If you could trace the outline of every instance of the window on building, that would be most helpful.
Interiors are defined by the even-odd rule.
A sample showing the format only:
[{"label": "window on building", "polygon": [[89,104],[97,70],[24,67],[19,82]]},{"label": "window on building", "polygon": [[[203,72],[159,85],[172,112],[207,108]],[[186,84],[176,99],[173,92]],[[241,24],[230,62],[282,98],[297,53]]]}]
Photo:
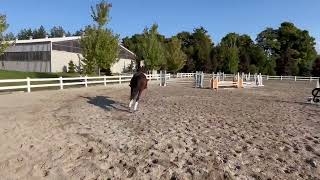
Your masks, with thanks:
[{"label": "window on building", "polygon": [[54,50],[70,52],[77,53],[81,53],[81,48],[79,40],[72,40],[68,41],[54,42],[52,44],[52,49]]}]

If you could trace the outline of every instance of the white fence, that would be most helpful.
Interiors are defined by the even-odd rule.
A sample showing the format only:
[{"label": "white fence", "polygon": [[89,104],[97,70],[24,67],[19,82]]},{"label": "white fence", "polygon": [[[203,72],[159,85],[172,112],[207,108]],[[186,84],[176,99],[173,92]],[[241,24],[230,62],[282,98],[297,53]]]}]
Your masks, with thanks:
[{"label": "white fence", "polygon": [[[17,90],[24,89],[28,91],[26,92],[31,92],[32,88],[49,87],[59,87],[60,89],[64,89],[64,87],[69,86],[81,85],[84,87],[88,87],[89,84],[104,84],[104,86],[111,83],[115,84],[118,83],[118,84],[127,83],[131,81],[132,75],[122,75],[118,76],[108,76],[90,77],[86,76],[82,77],[74,77],[62,78],[64,77],[56,78],[41,78],[33,79],[29,78],[23,79],[16,79],[0,80],[0,91],[7,90]],[[155,80],[160,80],[160,75],[158,74],[149,74],[151,75],[147,75],[147,77],[150,81]],[[170,79],[170,73],[165,76]],[[4,84],[5,82],[5,86],[1,86]],[[15,84],[13,85],[9,85],[11,84]],[[16,84],[20,84],[19,85],[15,85]]]},{"label": "white fence", "polygon": [[311,77],[295,76],[262,76],[267,80],[285,80],[300,81],[318,81],[320,78],[320,77]]},{"label": "white fence", "polygon": [[[62,78],[64,77],[56,78],[41,78],[33,79],[29,78],[23,79],[14,79],[0,80],[0,91],[11,90],[26,90],[27,92],[31,92],[32,88],[53,87],[58,87],[59,89],[63,89],[68,86],[74,86],[76,85],[86,87],[91,84],[102,84],[106,85],[111,83],[116,84],[128,83],[131,79],[133,75],[121,75],[119,76],[108,76],[90,77],[86,76],[82,77],[74,77]],[[313,77],[291,76],[274,76],[262,75],[264,80],[281,80],[304,81],[319,81],[320,77]],[[176,77],[179,78],[191,78],[195,76],[195,73],[178,73]],[[150,80],[160,80],[160,74],[150,74],[146,76]],[[232,74],[225,74],[225,78],[232,78],[235,76]],[[166,74],[166,78],[169,79],[171,78],[171,74]]]},{"label": "white fence", "polygon": [[[262,75],[262,78],[265,80],[284,80],[301,81],[316,81],[320,79],[320,77],[311,77],[295,76],[276,76]],[[179,78],[195,77],[195,73],[178,73],[177,76]],[[232,78],[236,75],[232,74],[224,74],[225,76],[225,78]],[[253,78],[253,75],[252,76]]]},{"label": "white fence", "polygon": [[195,73],[177,73],[177,78],[183,78],[194,77]]}]

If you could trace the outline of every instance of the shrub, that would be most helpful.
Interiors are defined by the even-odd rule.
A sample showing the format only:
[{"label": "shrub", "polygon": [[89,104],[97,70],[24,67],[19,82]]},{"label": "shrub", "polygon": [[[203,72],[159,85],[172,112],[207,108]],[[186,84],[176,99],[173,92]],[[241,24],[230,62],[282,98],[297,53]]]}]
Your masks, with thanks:
[{"label": "shrub", "polygon": [[73,61],[70,61],[68,64],[68,73],[75,73],[75,68],[76,70],[75,63],[74,65]]}]

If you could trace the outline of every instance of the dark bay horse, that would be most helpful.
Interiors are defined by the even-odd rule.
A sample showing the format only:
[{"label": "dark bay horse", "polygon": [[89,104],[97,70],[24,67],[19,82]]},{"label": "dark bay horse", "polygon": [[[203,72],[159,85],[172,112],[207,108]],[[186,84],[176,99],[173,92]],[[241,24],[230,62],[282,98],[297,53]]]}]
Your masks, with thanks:
[{"label": "dark bay horse", "polygon": [[146,89],[147,89],[147,85],[148,81],[146,74],[145,75],[142,71],[138,71],[140,72],[135,73],[132,78],[130,82],[131,91],[130,98],[129,109],[133,104],[135,100],[134,111],[138,110],[137,109],[138,103],[142,92]]}]

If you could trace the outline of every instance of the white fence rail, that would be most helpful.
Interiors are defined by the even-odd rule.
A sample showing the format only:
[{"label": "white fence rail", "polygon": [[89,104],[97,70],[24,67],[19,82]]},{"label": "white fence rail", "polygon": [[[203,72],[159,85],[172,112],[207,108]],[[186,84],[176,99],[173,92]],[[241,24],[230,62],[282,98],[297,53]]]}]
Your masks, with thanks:
[{"label": "white fence rail", "polygon": [[[32,88],[49,87],[58,87],[63,90],[65,86],[70,86],[81,85],[85,87],[88,87],[88,85],[93,84],[104,84],[104,87],[105,86],[110,83],[114,83],[112,84],[119,83],[117,84],[127,83],[131,81],[132,75],[121,75],[119,76],[108,76],[90,77],[86,76],[82,77],[74,77],[62,78],[64,77],[56,78],[37,78],[33,79],[29,78],[23,79],[14,79],[0,80],[0,92],[6,90],[26,90],[27,92],[31,92]],[[158,74],[151,74],[147,75],[147,77],[150,81],[155,80],[160,80],[160,75]],[[165,77],[170,78],[170,74],[167,74]]]},{"label": "white fence rail", "polygon": [[[295,76],[276,76],[262,75],[262,78],[265,80],[284,80],[301,81],[316,81],[320,79],[320,77],[311,77]],[[194,77],[195,73],[178,73],[177,76],[179,78],[181,78]],[[236,75],[230,74],[224,74],[225,78],[232,78]],[[251,75],[252,77],[254,76],[252,75]]]},{"label": "white fence rail", "polygon": [[295,76],[265,76],[263,77],[267,80],[285,80],[300,81],[318,81],[320,78],[320,77],[311,77]]},{"label": "white fence rail", "polygon": [[[33,88],[54,87],[58,87],[59,89],[63,89],[68,86],[74,86],[76,85],[86,87],[91,84],[104,84],[104,87],[111,83],[116,84],[116,83],[121,84],[130,82],[132,75],[121,75],[119,76],[108,76],[90,77],[86,76],[82,77],[74,77],[62,78],[64,77],[56,78],[39,78],[33,79],[29,78],[23,79],[12,79],[0,80],[0,91],[13,90],[25,90],[30,93]],[[319,81],[320,77],[313,77],[291,76],[274,76],[262,75],[264,80],[281,80],[304,81]],[[195,73],[177,73],[176,78],[191,78],[195,76]],[[150,80],[160,80],[160,74],[150,74],[146,76]],[[225,74],[225,78],[231,78],[235,76],[232,74]],[[171,78],[171,74],[166,74],[166,78],[169,79]]]}]

